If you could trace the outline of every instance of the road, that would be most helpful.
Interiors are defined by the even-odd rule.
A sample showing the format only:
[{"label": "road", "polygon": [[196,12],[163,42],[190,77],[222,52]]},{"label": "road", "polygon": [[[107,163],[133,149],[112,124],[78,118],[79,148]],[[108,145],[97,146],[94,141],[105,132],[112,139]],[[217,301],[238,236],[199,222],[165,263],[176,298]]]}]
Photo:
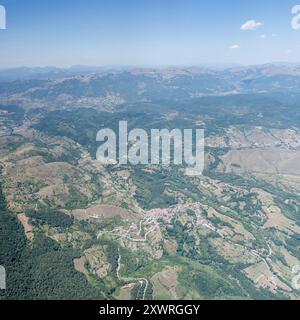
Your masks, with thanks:
[{"label": "road", "polygon": [[142,298],[142,300],[145,300],[145,297],[149,284],[148,280],[145,278],[132,278],[122,277],[120,276],[121,260],[121,255],[119,251],[118,252],[119,256],[118,257],[118,265],[116,270],[117,278],[120,280],[118,281],[134,282],[138,282],[141,284],[141,288],[144,281],[145,285],[145,287],[143,291]]}]

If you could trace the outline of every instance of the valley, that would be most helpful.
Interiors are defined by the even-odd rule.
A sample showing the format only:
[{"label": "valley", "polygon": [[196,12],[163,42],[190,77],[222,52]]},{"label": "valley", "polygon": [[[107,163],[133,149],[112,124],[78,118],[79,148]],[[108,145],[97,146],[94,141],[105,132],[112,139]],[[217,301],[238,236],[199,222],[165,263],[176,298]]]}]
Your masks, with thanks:
[{"label": "valley", "polygon": [[[79,75],[57,78],[24,79],[0,83],[0,134],[1,202],[0,213],[1,243],[7,243],[7,248],[1,245],[0,265],[7,265],[11,275],[7,281],[18,284],[7,292],[7,299],[54,299],[58,298],[105,299],[300,299],[299,291],[293,288],[293,267],[300,264],[300,127],[300,110],[299,99],[300,67],[279,67],[261,66],[219,71],[198,68],[140,69],[118,72]],[[96,132],[102,128],[116,129],[120,120],[126,120],[131,128],[181,128],[203,128],[205,132],[205,170],[202,176],[189,177],[185,175],[183,166],[143,165],[103,165],[95,159],[97,147]],[[9,235],[3,231],[11,225],[13,232]],[[19,277],[20,272],[31,277]],[[25,283],[28,291],[21,290]]]}]

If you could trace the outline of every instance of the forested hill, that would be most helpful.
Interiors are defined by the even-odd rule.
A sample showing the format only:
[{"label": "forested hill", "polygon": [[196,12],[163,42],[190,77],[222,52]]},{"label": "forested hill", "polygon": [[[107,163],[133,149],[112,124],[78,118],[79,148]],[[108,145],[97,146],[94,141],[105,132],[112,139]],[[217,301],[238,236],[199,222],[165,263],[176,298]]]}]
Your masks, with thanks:
[{"label": "forested hill", "polygon": [[103,299],[103,296],[99,289],[94,288],[87,280],[84,275],[75,270],[73,264],[73,260],[77,253],[71,248],[62,248],[58,243],[42,234],[37,235],[33,243],[29,244],[24,234],[23,228],[16,216],[7,210],[5,198],[0,184],[0,265],[5,266],[7,277],[7,289],[5,293],[2,289],[1,294],[2,298],[11,299],[94,299]]}]

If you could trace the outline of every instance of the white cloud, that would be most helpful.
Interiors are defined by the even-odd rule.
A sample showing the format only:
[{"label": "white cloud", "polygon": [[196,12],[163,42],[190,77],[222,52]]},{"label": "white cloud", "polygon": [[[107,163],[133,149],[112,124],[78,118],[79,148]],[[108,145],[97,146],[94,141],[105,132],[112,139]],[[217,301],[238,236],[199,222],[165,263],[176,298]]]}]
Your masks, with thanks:
[{"label": "white cloud", "polygon": [[257,22],[254,20],[250,20],[246,22],[239,28],[243,31],[254,30],[258,29],[258,28],[263,26],[263,23],[259,22]]},{"label": "white cloud", "polygon": [[266,39],[267,36],[265,34],[261,34],[260,37],[260,39],[263,39],[261,40]]},{"label": "white cloud", "polygon": [[229,48],[232,49],[240,49],[241,48],[240,45],[236,44],[233,45]]}]

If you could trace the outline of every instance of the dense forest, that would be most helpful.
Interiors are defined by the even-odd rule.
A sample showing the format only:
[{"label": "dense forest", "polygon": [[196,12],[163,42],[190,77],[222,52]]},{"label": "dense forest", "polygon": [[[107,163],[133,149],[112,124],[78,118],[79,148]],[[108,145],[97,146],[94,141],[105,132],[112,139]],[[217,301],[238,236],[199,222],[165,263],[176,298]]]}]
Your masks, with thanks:
[{"label": "dense forest", "polygon": [[4,266],[6,270],[7,278],[6,292],[1,292],[2,298],[11,299],[104,299],[99,289],[92,287],[85,277],[74,269],[73,260],[77,255],[71,247],[63,248],[53,240],[42,234],[37,234],[32,244],[27,242],[22,226],[14,215],[7,210],[5,198],[0,185],[0,265]]}]

